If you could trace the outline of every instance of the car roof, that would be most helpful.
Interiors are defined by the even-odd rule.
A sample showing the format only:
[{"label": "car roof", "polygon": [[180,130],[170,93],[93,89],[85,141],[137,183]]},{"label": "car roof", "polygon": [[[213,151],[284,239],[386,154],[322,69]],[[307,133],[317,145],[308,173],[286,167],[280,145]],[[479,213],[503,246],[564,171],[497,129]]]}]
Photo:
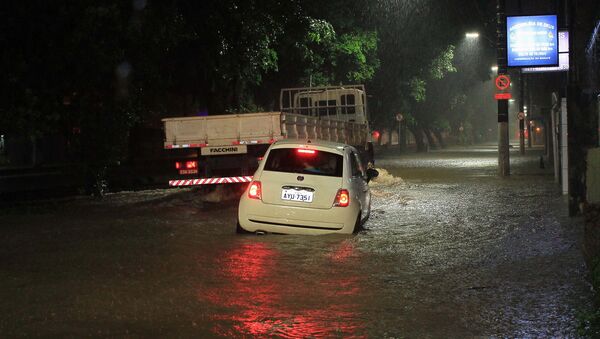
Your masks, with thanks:
[{"label": "car roof", "polygon": [[353,146],[351,146],[346,144],[328,141],[323,140],[303,139],[286,139],[282,140],[278,140],[272,145],[272,149],[279,148],[293,148],[300,147],[313,148],[322,150],[326,150],[337,153],[343,154],[345,149]]}]

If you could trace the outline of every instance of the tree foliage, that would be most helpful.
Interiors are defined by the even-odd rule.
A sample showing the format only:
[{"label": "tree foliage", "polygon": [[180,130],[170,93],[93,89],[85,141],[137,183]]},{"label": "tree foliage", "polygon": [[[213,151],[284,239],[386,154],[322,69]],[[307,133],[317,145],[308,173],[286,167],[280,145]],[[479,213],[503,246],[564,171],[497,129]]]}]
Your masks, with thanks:
[{"label": "tree foliage", "polygon": [[435,122],[440,109],[429,112],[423,108],[433,103],[431,93],[435,84],[454,72],[452,38],[460,27],[455,4],[448,0],[379,0],[366,3],[359,0],[228,0],[102,1],[83,0],[78,2],[60,1],[6,2],[0,5],[2,38],[3,101],[0,105],[0,127],[4,133],[37,137],[52,133],[65,134],[75,157],[98,169],[126,157],[128,131],[136,124],[158,126],[162,117],[267,109],[275,109],[279,89],[285,87],[348,83],[367,83],[370,95],[371,115],[377,125],[389,126],[397,112],[403,112],[408,120],[424,126]]},{"label": "tree foliage", "polygon": [[205,112],[220,114],[230,111],[239,111],[271,105],[276,99],[276,91],[285,84],[289,86],[307,85],[312,77],[315,84],[328,84],[366,81],[372,78],[378,65],[376,32],[360,26],[347,25],[349,20],[319,10],[317,1],[249,0],[166,1],[154,2],[139,0],[131,2],[113,1],[97,2],[86,0],[73,3],[65,1],[12,3],[4,3],[0,9],[5,19],[0,24],[4,37],[2,41],[3,99],[0,108],[1,133],[38,137],[54,133],[66,134],[72,151],[81,160],[99,169],[126,156],[128,130],[135,124],[158,125],[161,117],[189,115]]},{"label": "tree foliage", "polygon": [[[394,118],[397,113],[402,113],[406,118],[406,123],[416,137],[421,149],[424,145],[421,139],[423,135],[428,136],[432,133],[436,134],[452,125],[450,103],[456,92],[454,88],[445,88],[452,77],[466,69],[470,72],[474,68],[480,69],[479,61],[471,63],[470,68],[460,69],[457,64],[456,46],[460,44],[470,21],[480,19],[468,14],[480,10],[478,2],[461,3],[459,7],[454,1],[379,0],[371,9],[372,22],[377,28],[380,41],[378,46],[381,66],[369,86],[371,92],[377,96],[375,102],[371,102],[371,116],[376,127],[385,128],[396,123]],[[464,77],[471,84],[474,77]],[[480,20],[488,20],[483,15]]]},{"label": "tree foliage", "polygon": [[453,45],[449,45],[446,49],[439,54],[432,62],[430,68],[430,73],[429,77],[434,80],[440,80],[444,78],[447,73],[457,72],[457,68],[453,65],[454,55],[454,51],[455,47]]}]

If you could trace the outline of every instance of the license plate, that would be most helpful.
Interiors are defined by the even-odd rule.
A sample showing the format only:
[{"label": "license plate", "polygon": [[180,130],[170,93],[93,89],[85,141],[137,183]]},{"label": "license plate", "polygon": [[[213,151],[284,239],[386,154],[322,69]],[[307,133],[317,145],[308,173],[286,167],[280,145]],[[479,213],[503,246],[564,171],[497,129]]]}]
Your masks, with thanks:
[{"label": "license plate", "polygon": [[190,174],[198,174],[198,170],[196,169],[191,169],[187,170],[179,170],[179,174],[183,175]]},{"label": "license plate", "polygon": [[307,191],[303,190],[283,189],[282,192],[281,199],[284,200],[293,201],[304,202],[308,203],[312,202],[314,192]]}]

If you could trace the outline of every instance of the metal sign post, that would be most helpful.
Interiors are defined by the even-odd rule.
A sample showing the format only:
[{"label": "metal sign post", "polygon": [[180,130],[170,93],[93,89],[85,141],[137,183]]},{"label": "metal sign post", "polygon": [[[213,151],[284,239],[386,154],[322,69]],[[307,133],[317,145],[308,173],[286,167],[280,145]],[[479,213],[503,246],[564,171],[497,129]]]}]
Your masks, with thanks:
[{"label": "metal sign post", "polygon": [[525,123],[524,118],[525,120],[525,115],[523,111],[522,111],[518,113],[519,127],[519,138],[520,154],[523,155],[525,154],[525,145],[524,141],[525,133]]},{"label": "metal sign post", "polygon": [[[403,135],[402,130],[404,117],[401,113],[397,113],[399,114],[396,114],[396,120],[398,123],[398,146],[401,152],[402,151],[404,150]],[[391,141],[391,136],[390,139]]]},{"label": "metal sign post", "polygon": [[[500,176],[505,177],[510,176],[509,132],[508,134],[508,99],[498,99],[498,129],[499,133],[498,146],[498,172]],[[506,26],[505,7],[505,0],[497,0],[497,58],[498,72],[499,76],[496,80],[496,85],[500,90],[500,87],[505,87],[506,90],[510,85],[510,79],[506,75],[507,71],[506,48],[506,34],[505,30]]]}]

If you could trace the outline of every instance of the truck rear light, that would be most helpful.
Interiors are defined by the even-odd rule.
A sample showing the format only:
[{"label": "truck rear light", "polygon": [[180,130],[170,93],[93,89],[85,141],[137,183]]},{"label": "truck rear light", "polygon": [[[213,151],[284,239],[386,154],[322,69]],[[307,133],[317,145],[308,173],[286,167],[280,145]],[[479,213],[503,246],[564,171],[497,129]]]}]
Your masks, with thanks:
[{"label": "truck rear light", "polygon": [[186,169],[196,169],[198,166],[198,162],[196,161],[187,161],[186,164]]},{"label": "truck rear light", "polygon": [[349,191],[346,189],[339,189],[336,195],[333,205],[335,207],[346,207],[349,205],[350,201]]},{"label": "truck rear light", "polygon": [[250,185],[248,191],[248,197],[252,199],[256,199],[261,200],[262,198],[262,192],[261,185],[260,181],[252,181]]}]

